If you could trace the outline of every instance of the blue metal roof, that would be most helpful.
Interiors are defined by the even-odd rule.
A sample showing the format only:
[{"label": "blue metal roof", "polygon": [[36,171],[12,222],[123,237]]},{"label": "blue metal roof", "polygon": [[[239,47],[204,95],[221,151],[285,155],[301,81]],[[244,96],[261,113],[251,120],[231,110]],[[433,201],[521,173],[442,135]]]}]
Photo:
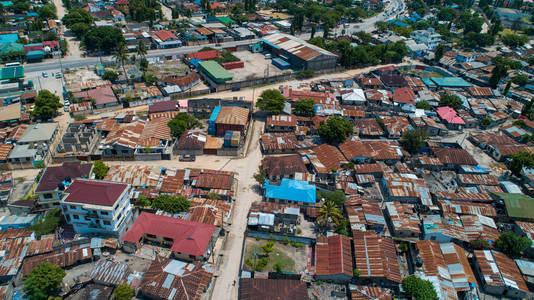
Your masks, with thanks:
[{"label": "blue metal roof", "polygon": [[218,107],[215,107],[209,119],[209,122],[215,122],[220,112],[221,108],[221,106],[216,106]]},{"label": "blue metal roof", "polygon": [[431,77],[431,80],[439,86],[454,87],[470,87],[473,86],[462,78],[458,77],[454,77],[450,76],[452,77]]},{"label": "blue metal roof", "polygon": [[300,202],[311,203],[316,203],[316,186],[305,181],[283,178],[280,185],[270,185],[268,180],[266,180],[263,186],[265,189],[265,197],[270,198],[285,200]]},{"label": "blue metal roof", "polygon": [[5,34],[0,34],[0,44],[14,43],[15,42],[18,40],[18,34],[16,33],[9,33]]}]

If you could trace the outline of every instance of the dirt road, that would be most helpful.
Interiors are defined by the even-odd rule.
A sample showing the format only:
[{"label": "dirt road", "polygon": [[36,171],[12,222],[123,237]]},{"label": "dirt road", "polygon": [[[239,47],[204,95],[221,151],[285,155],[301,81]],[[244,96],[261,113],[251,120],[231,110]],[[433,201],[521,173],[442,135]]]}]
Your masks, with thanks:
[{"label": "dirt road", "polygon": [[[68,50],[67,54],[65,54],[64,58],[74,58],[78,59],[81,58],[80,44],[72,34],[70,31],[65,36],[65,31],[67,31],[66,27],[62,25],[60,31],[61,31],[60,35],[64,37],[67,42],[67,46]],[[52,0],[56,8],[56,13],[59,20],[60,20],[68,13],[64,5],[62,0]]]}]

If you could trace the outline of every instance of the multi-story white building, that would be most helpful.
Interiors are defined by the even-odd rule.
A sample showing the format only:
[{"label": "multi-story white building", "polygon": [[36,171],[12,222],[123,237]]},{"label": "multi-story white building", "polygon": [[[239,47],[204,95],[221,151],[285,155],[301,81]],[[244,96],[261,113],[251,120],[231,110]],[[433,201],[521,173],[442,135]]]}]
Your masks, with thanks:
[{"label": "multi-story white building", "polygon": [[433,50],[438,46],[441,41],[441,35],[435,32],[434,28],[429,28],[426,30],[417,30],[412,32],[411,34],[411,38],[419,44],[425,44],[428,48],[429,50]]},{"label": "multi-story white building", "polygon": [[65,190],[65,194],[60,203],[63,212],[68,223],[73,225],[76,233],[87,235],[98,235],[118,237],[122,236],[126,228],[132,218],[132,206],[129,200],[131,195],[131,189],[129,184],[118,183],[95,180],[77,179]]}]

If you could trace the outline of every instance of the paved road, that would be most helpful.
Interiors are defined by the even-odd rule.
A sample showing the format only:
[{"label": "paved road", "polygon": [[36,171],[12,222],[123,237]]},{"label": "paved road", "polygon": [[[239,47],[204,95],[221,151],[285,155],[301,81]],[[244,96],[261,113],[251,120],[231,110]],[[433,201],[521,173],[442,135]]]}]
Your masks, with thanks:
[{"label": "paved road", "polygon": [[350,32],[355,33],[361,31],[369,32],[375,30],[375,23],[381,21],[387,21],[396,18],[400,14],[406,10],[406,6],[402,0],[390,0],[390,3],[385,7],[384,12],[370,18],[365,19],[363,23],[352,24],[350,27],[351,28]]},{"label": "paved road", "polygon": [[[25,65],[25,72],[38,72],[69,68],[73,68],[90,65],[94,65],[102,60],[103,61],[109,61],[113,60],[112,56],[105,56],[103,57],[90,57],[84,58],[64,59],[45,62],[42,63],[30,64]],[[155,50],[149,51],[147,57],[172,56],[197,51],[204,47],[215,47],[215,44],[203,44],[205,45],[194,46],[190,46],[168,49]],[[247,45],[252,44],[258,41],[258,39],[249,39],[251,40],[234,41],[225,43],[221,43],[221,47],[231,47],[239,45]]]}]

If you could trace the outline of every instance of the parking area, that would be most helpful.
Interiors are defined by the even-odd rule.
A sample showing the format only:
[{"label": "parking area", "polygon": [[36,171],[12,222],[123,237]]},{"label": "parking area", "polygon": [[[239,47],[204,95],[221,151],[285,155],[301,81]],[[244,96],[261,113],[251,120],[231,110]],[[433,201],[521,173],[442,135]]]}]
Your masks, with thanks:
[{"label": "parking area", "polygon": [[282,70],[273,65],[271,59],[265,58],[264,54],[260,53],[253,53],[249,51],[240,51],[236,52],[231,53],[245,63],[243,68],[239,69],[229,70],[229,72],[233,74],[233,81],[240,81],[266,77],[283,74],[287,72],[291,72],[291,70]]}]

